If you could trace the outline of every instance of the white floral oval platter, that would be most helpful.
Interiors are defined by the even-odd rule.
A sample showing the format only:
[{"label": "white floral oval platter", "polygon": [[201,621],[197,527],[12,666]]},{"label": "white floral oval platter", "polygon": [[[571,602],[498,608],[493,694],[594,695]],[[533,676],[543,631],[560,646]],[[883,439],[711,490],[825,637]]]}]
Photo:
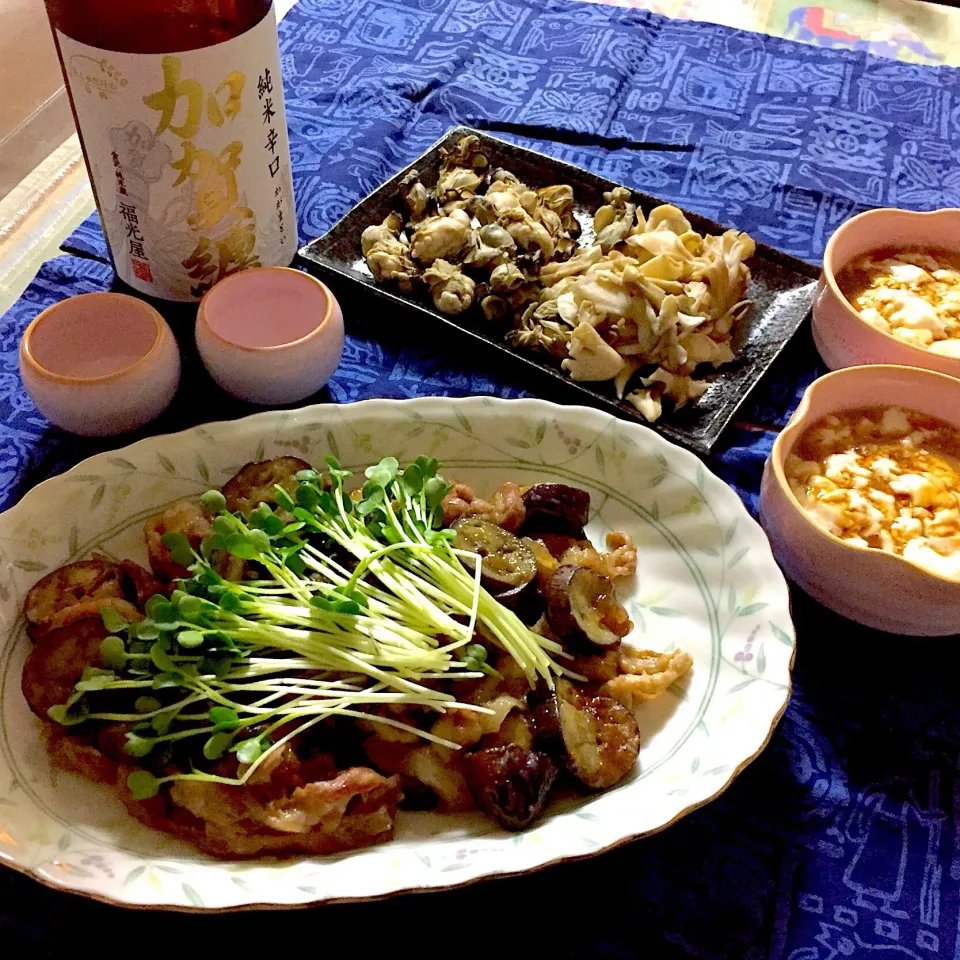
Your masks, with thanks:
[{"label": "white floral oval platter", "polygon": [[[0,861],[49,885],[124,905],[189,910],[302,905],[324,901],[375,898],[406,891],[446,888],[596,853],[665,827],[721,793],[766,744],[789,699],[794,640],[786,587],[764,535],[735,494],[695,458],[647,429],[593,410],[530,400],[505,401],[476,397],[363,402],[266,413],[139,442],[116,453],[101,454],[40,485],[0,518]],[[641,648],[690,650],[695,660],[691,673],[638,715],[644,739],[637,767],[625,781],[605,793],[558,802],[528,831],[511,835],[481,816],[401,812],[393,842],[332,857],[222,863],[134,821],[109,789],[53,768],[42,744],[41,727],[20,694],[20,674],[28,647],[20,605],[27,590],[44,573],[96,551],[145,561],[142,522],[181,497],[193,497],[224,482],[246,462],[289,453],[317,463],[329,452],[355,471],[389,454],[404,462],[424,453],[443,460],[443,474],[489,493],[508,478],[525,485],[550,479],[585,487],[592,495],[591,539],[615,529],[629,532],[641,551],[636,582],[622,597],[636,626],[628,642]]]}]

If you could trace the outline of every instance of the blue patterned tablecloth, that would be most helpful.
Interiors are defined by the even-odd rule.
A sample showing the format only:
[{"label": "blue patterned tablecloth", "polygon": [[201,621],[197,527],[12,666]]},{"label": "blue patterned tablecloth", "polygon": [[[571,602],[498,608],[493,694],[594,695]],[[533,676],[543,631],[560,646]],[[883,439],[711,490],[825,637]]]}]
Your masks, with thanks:
[{"label": "blue patterned tablecloth", "polygon": [[[280,29],[302,240],[313,238],[454,124],[522,123],[529,133],[521,142],[751,232],[776,247],[816,263],[834,227],[862,208],[887,204],[920,209],[960,205],[960,73],[954,69],[918,67],[633,11],[550,0],[302,0]],[[951,645],[886,637],[853,627],[798,594],[793,598],[799,645],[794,698],[767,751],[718,800],[663,833],[591,861],[455,892],[269,918],[292,948],[320,949],[382,929],[381,950],[452,950],[463,957],[507,951],[538,957],[743,958],[747,960],[831,960],[835,958],[960,957],[960,837],[955,826],[960,790],[960,723]],[[19,303],[0,320],[0,507],[13,503],[33,484],[109,444],[67,437],[44,422],[24,393],[15,368],[18,336],[40,309],[71,294],[109,288],[112,278],[95,216],[68,240],[65,256],[47,263]],[[325,398],[342,403],[366,397],[485,393],[516,397],[522,391],[436,345],[398,346],[378,342],[355,328]],[[0,870],[0,940],[14,955],[63,953],[81,931],[104,930],[142,951],[145,919],[45,890],[26,879]],[[804,331],[766,379],[709,465],[735,487],[754,513],[762,464],[804,387],[823,370]],[[187,357],[182,393],[153,433],[249,412],[214,389],[195,358]],[[264,932],[264,917],[165,917],[166,943],[241,943]],[[570,147],[556,130],[615,138],[671,150]]]}]

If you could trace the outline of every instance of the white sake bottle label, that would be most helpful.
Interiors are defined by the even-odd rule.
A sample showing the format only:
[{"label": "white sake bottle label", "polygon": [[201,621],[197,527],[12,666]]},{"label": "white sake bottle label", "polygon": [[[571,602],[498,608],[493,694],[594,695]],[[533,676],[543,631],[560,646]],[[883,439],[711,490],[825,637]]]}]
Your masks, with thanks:
[{"label": "white sake bottle label", "polygon": [[58,39],[104,229],[119,277],[141,293],[171,300],[194,301],[220,279],[247,267],[290,264],[297,249],[297,230],[274,9],[261,22],[239,37],[202,49],[170,54],[127,54],[84,45],[58,32]]}]

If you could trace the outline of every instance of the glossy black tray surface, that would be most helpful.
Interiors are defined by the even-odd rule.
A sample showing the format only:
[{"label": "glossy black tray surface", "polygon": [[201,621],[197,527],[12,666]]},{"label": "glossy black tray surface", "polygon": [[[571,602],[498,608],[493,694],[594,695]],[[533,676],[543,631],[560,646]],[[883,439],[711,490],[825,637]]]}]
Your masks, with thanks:
[{"label": "glossy black tray surface", "polygon": [[[747,396],[799,328],[809,313],[818,271],[811,265],[758,243],[756,254],[749,261],[752,276],[747,296],[755,304],[748,318],[734,331],[735,360],[709,375],[710,388],[697,402],[674,412],[665,405],[664,415],[654,424],[648,424],[631,405],[617,399],[611,383],[574,382],[560,370],[559,362],[541,352],[515,350],[502,340],[502,332],[491,328],[475,308],[457,317],[444,315],[425,302],[375,284],[360,250],[360,235],[368,225],[381,223],[393,207],[401,178],[414,167],[428,186],[436,182],[441,160],[440,147],[450,147],[466,134],[479,136],[492,167],[505,167],[532,188],[561,183],[572,185],[577,203],[576,215],[583,229],[579,244],[588,247],[593,239],[592,214],[603,202],[603,193],[619,185],[582,169],[465,127],[454,128],[418,159],[362,201],[322,237],[300,249],[300,264],[330,285],[343,304],[348,324],[354,315],[377,318],[384,330],[405,330],[407,339],[426,342],[455,337],[466,352],[466,365],[475,351],[483,350],[488,365],[500,376],[535,394],[560,402],[591,405],[648,426],[701,455],[709,453]],[[684,210],[694,229],[703,234],[724,232],[723,225]],[[631,190],[644,212],[666,201]]]}]

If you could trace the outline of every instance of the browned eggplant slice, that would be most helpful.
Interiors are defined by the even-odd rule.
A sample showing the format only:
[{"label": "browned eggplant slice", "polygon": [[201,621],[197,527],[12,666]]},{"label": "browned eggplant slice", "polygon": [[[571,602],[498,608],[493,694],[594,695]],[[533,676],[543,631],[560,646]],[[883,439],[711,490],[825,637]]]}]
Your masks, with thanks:
[{"label": "browned eggplant slice", "polygon": [[78,618],[66,615],[68,610],[83,606],[86,615],[96,615],[99,604],[109,600],[125,599],[124,573],[120,566],[105,559],[96,558],[65,565],[44,577],[28,591],[24,604],[24,611],[28,633],[35,642],[51,630],[57,629]]},{"label": "browned eggplant slice", "polygon": [[248,463],[222,487],[222,492],[226,500],[227,509],[231,512],[240,512],[247,516],[261,503],[266,503],[272,507],[277,503],[275,486],[279,485],[293,497],[299,484],[296,478],[297,473],[310,468],[310,464],[297,457],[283,456],[268,460]]},{"label": "browned eggplant slice", "polygon": [[503,827],[510,830],[521,830],[533,822],[541,815],[558,770],[547,754],[510,744],[480,750],[464,757],[464,767],[469,787],[479,808]]},{"label": "browned eggplant slice", "polygon": [[635,718],[625,707],[608,697],[591,695],[563,678],[557,680],[555,690],[540,701],[535,711],[536,742],[569,770],[578,779],[592,789],[605,789],[618,782],[633,768],[639,752],[640,732]]},{"label": "browned eggplant slice", "polygon": [[134,561],[124,560],[119,564],[125,575],[127,583],[127,598],[136,604],[138,608],[142,610],[146,601],[155,595],[163,592],[163,585],[152,573]]},{"label": "browned eggplant slice", "polygon": [[24,665],[21,680],[21,689],[30,709],[40,718],[47,721],[49,708],[66,702],[74,692],[74,686],[80,679],[86,666],[101,666],[100,645],[107,633],[100,616],[85,618],[66,627],[51,631],[41,638],[30,652]]},{"label": "browned eggplant slice", "polygon": [[584,490],[560,483],[540,483],[529,488],[522,496],[526,513],[521,532],[526,535],[545,533],[566,535],[582,538],[584,528],[589,520],[590,504],[590,495]]},{"label": "browned eggplant slice", "polygon": [[[485,587],[502,602],[507,602],[503,597],[513,595],[507,599],[518,599],[523,590],[532,584],[537,574],[537,563],[535,553],[517,537],[492,523],[473,517],[464,517],[454,523],[452,529],[457,533],[453,543],[454,548],[477,553],[482,559],[482,579]],[[472,566],[466,560],[465,565]]]},{"label": "browned eggplant slice", "polygon": [[547,582],[544,593],[547,605],[547,618],[551,628],[557,636],[594,652],[614,649],[621,643],[621,637],[608,628],[606,621],[609,606],[616,603],[613,583],[610,579],[588,568],[567,564],[559,567]]}]

